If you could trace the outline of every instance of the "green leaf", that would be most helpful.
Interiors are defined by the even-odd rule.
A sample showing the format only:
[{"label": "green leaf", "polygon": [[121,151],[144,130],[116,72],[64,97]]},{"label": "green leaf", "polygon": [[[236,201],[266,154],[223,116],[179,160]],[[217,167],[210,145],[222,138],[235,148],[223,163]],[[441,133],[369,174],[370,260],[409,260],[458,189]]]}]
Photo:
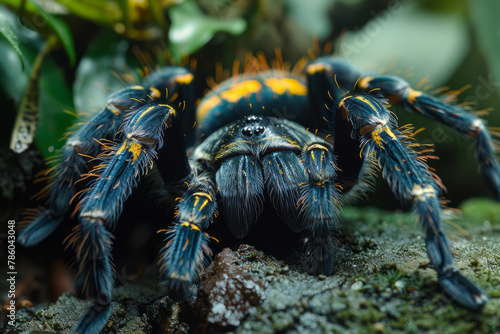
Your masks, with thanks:
[{"label": "green leaf", "polygon": [[24,62],[22,53],[19,47],[19,42],[17,37],[12,26],[4,15],[0,13],[0,33],[8,40],[11,45],[15,50],[21,62],[22,69],[24,72]]},{"label": "green leaf", "polygon": [[246,22],[240,18],[224,20],[220,20],[214,17],[208,16],[203,13],[194,0],[187,0],[170,8],[169,13],[172,23],[169,32],[170,49],[175,59],[179,60],[185,55],[191,54],[209,42],[217,32],[226,32],[233,35],[238,35],[244,32],[246,28]]},{"label": "green leaf", "polygon": [[[84,19],[91,21],[98,24],[103,24],[112,26],[121,20],[122,14],[115,1],[91,0],[80,0],[76,1],[70,0],[54,0],[57,2],[65,6],[68,11],[73,14]],[[19,0],[7,0],[10,1],[21,1]]]},{"label": "green leaf", "polygon": [[20,104],[12,133],[10,147],[15,153],[20,153],[26,150],[33,141],[37,129],[39,116],[39,79],[44,58],[48,55],[57,41],[55,37],[49,38],[43,50],[38,54],[34,62],[33,62],[27,87]]},{"label": "green leaf", "polygon": [[353,64],[362,68],[367,67],[378,72],[386,68],[386,74],[401,75],[412,84],[416,84],[425,77],[429,78],[431,84],[436,85],[443,84],[454,72],[466,56],[470,42],[466,25],[459,13],[453,12],[448,13],[424,11],[414,4],[402,2],[394,2],[387,10],[379,13],[369,22],[359,30],[347,33],[341,41],[339,55],[349,59]]},{"label": "green leaf", "polygon": [[76,53],[73,38],[70,30],[66,23],[63,20],[48,13],[39,5],[35,1],[27,0],[37,8],[39,13],[42,17],[49,25],[54,32],[58,37],[65,50],[69,57],[71,66],[75,65],[76,57]]},{"label": "green leaf", "polygon": [[126,25],[124,26],[128,27],[130,23],[130,12],[129,1],[127,0],[117,0],[116,2],[122,14],[122,22]]},{"label": "green leaf", "polygon": [[[76,77],[73,88],[75,105],[78,111],[84,114],[91,114],[102,108],[106,101],[109,94],[114,91],[127,85],[140,81],[138,72],[131,71],[129,63],[127,60],[127,52],[129,48],[129,43],[126,39],[119,38],[112,31],[105,31],[95,38],[77,68]],[[127,80],[117,77],[125,74],[132,77],[129,82],[124,82]]]},{"label": "green leaf", "polygon": [[[59,63],[48,54],[43,60],[37,86],[38,90],[33,90],[33,94],[39,95],[38,109],[38,124],[34,141],[37,146],[45,157],[49,157],[55,153],[55,149],[61,147],[63,143],[60,138],[75,118],[64,112],[65,110],[74,111],[71,92],[66,81],[66,76]],[[20,60],[15,51],[5,39],[0,39],[0,84],[6,96],[14,101],[17,111],[21,108],[23,98],[30,83],[30,75],[33,71],[34,65],[38,56],[45,45],[39,34],[21,25],[16,15],[0,5],[0,13],[8,19],[20,41],[20,49],[24,56],[26,71],[23,73],[19,71]],[[13,112],[16,110],[4,110],[4,112]],[[55,35],[52,41],[57,41]]]},{"label": "green leaf", "polygon": [[52,58],[47,58],[44,62],[40,79],[40,115],[39,124],[35,138],[35,143],[40,151],[45,157],[49,157],[55,154],[64,144],[65,134],[70,126],[75,121],[73,99],[71,87],[66,80],[64,69],[60,67],[57,61]]},{"label": "green leaf", "polygon": [[[493,76],[497,82],[500,81],[500,21],[498,18],[498,13],[500,13],[500,2],[496,1],[478,0],[473,1],[469,1],[474,20],[471,20],[475,26],[476,34],[481,48],[488,63],[489,68],[493,72]],[[499,85],[494,85],[497,87],[497,91],[500,90]]]},{"label": "green leaf", "polygon": [[[53,155],[63,144],[60,140],[73,118],[64,112],[66,110],[73,111],[72,96],[65,80],[64,72],[55,61],[48,56],[50,51],[57,41],[57,37],[53,36],[47,41],[47,46],[35,56],[37,49],[33,48],[24,51],[33,54],[29,59],[30,76],[28,80],[21,80],[21,85],[17,85],[18,89],[22,87],[23,97],[20,101],[17,116],[12,135],[11,148],[18,153],[24,151],[34,140],[41,153],[46,157]],[[9,73],[7,77],[16,77],[15,73]]]}]

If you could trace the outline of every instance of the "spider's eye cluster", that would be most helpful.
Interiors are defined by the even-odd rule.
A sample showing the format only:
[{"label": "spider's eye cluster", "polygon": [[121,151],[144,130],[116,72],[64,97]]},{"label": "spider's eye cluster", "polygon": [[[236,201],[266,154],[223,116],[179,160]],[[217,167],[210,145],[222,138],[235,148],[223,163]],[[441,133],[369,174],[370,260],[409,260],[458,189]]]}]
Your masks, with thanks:
[{"label": "spider's eye cluster", "polygon": [[262,120],[262,117],[253,115],[250,116],[246,118],[245,119],[245,123],[247,124],[242,130],[242,134],[247,137],[250,137],[254,135],[258,136],[263,134],[265,132],[266,128],[258,123]]}]

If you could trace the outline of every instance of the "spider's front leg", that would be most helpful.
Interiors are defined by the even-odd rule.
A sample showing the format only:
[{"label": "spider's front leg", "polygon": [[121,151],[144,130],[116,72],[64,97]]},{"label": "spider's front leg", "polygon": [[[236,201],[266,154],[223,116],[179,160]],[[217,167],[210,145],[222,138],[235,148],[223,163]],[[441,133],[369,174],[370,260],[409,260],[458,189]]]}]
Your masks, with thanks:
[{"label": "spider's front leg", "polygon": [[78,267],[76,283],[77,290],[93,298],[93,305],[81,319],[74,332],[82,333],[94,333],[103,328],[109,317],[111,310],[111,300],[113,288],[113,274],[111,262],[111,232],[122,210],[123,203],[127,198],[136,184],[140,176],[146,174],[153,166],[153,161],[156,157],[156,151],[163,146],[163,130],[172,125],[176,112],[171,106],[146,104],[129,115],[123,126],[123,142],[116,143],[111,149],[109,153],[102,157],[102,164],[95,167],[91,174],[98,177],[93,185],[79,204],[80,209],[79,218],[80,223],[69,237],[69,243],[75,246]]},{"label": "spider's front leg", "polygon": [[[424,92],[413,89],[407,81],[395,76],[378,76],[374,75],[362,76],[364,74],[340,58],[324,57],[317,60],[308,66],[309,76],[315,73],[324,72],[329,73],[330,81],[336,73],[336,79],[341,87],[353,90],[376,91],[383,95],[391,105],[401,105],[405,110],[420,114],[428,118],[436,120],[450,127],[456,131],[475,140],[476,157],[479,162],[483,174],[496,199],[500,201],[500,164],[496,156],[497,150],[493,136],[496,132],[489,132],[484,120],[473,114],[465,112],[461,106],[452,104],[442,98],[437,98]],[[448,98],[452,98],[459,93],[449,94]],[[339,94],[338,91],[330,94]]]},{"label": "spider's front leg", "polygon": [[25,228],[21,231],[18,240],[23,246],[28,247],[36,245],[47,237],[59,226],[70,206],[70,202],[76,191],[75,183],[80,179],[82,174],[88,171],[86,165],[88,158],[97,156],[101,149],[100,139],[111,140],[122,123],[125,113],[141,104],[140,100],[147,96],[148,91],[141,86],[132,86],[120,90],[110,95],[104,108],[100,111],[86,123],[78,127],[76,131],[70,134],[68,139],[61,151],[60,164],[46,171],[43,175],[52,179],[47,188],[50,196],[48,208],[38,216]]},{"label": "spider's front leg", "polygon": [[[471,309],[478,309],[488,301],[488,297],[480,289],[461,274],[454,265],[451,251],[448,242],[441,225],[441,205],[439,199],[441,192],[438,183],[434,180],[425,163],[418,159],[416,152],[412,150],[407,137],[397,131],[393,132],[393,125],[395,121],[390,119],[390,113],[377,98],[367,94],[354,94],[345,97],[339,102],[337,113],[337,119],[341,118],[352,127],[351,138],[360,140],[362,156],[367,160],[373,152],[385,178],[389,184],[393,192],[402,204],[409,207],[411,206],[418,216],[424,232],[427,251],[432,264],[437,272],[440,284],[451,297],[460,304]],[[337,126],[342,123],[338,121]]]}]

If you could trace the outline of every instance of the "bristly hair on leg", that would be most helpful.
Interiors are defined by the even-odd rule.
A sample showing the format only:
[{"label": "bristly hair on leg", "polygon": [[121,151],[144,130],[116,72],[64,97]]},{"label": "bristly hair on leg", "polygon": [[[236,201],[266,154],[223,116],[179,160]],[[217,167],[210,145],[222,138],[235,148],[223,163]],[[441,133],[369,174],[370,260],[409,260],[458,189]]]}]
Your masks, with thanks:
[{"label": "bristly hair on leg", "polygon": [[200,279],[203,269],[211,261],[212,252],[208,245],[210,238],[207,234],[202,232],[198,226],[187,222],[179,222],[174,224],[174,227],[165,233],[166,237],[165,240],[166,244],[162,249],[159,261],[161,277],[162,281],[160,285],[162,289],[166,291],[169,296],[175,300],[182,301],[189,297],[190,293],[189,290],[196,281]]}]

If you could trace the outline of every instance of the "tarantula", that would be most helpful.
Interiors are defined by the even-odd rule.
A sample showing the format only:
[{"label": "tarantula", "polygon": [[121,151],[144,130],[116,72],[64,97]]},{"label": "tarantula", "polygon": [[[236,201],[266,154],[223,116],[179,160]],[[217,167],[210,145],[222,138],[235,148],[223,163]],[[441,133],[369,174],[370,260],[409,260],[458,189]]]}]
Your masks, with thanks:
[{"label": "tarantula", "polygon": [[[78,224],[67,239],[75,247],[78,273],[76,286],[93,299],[93,305],[81,319],[75,331],[89,333],[101,330],[110,316],[113,285],[113,274],[111,260],[112,232],[122,211],[123,204],[141,177],[152,170],[161,178],[161,187],[176,187],[183,192],[176,204],[175,221],[165,233],[165,243],[159,258],[162,285],[170,296],[179,299],[185,298],[210,258],[209,236],[205,231],[219,210],[232,234],[239,238],[245,237],[262,212],[264,199],[269,198],[280,217],[293,231],[303,233],[307,238],[307,253],[316,274],[332,274],[336,248],[333,233],[338,227],[342,205],[368,186],[375,169],[379,168],[401,204],[412,208],[424,230],[427,252],[443,288],[458,304],[471,309],[479,309],[489,298],[455,268],[450,248],[442,229],[440,200],[442,185],[425,163],[425,157],[417,153],[411,126],[398,127],[393,113],[385,107],[389,103],[436,120],[475,140],[477,160],[496,197],[500,201],[500,164],[496,158],[492,137],[481,119],[437,98],[416,90],[400,78],[391,76],[363,75],[344,60],[334,57],[322,57],[307,63],[302,75],[286,71],[269,69],[233,76],[209,92],[195,109],[194,76],[188,69],[168,66],[144,79],[143,86],[128,87],[112,94],[103,109],[71,135],[62,150],[61,163],[51,171],[57,176],[49,186],[50,196],[48,208],[20,233],[19,241],[26,246],[33,246],[45,238],[60,224],[76,191],[75,183],[80,180],[93,179],[78,206]],[[298,116],[293,121],[276,117],[276,109]],[[87,157],[97,157],[98,165],[89,170]],[[196,124],[191,136],[184,136],[192,127],[195,118]],[[308,128],[319,129],[316,133],[309,132]],[[351,89],[344,96],[341,89]]]}]

